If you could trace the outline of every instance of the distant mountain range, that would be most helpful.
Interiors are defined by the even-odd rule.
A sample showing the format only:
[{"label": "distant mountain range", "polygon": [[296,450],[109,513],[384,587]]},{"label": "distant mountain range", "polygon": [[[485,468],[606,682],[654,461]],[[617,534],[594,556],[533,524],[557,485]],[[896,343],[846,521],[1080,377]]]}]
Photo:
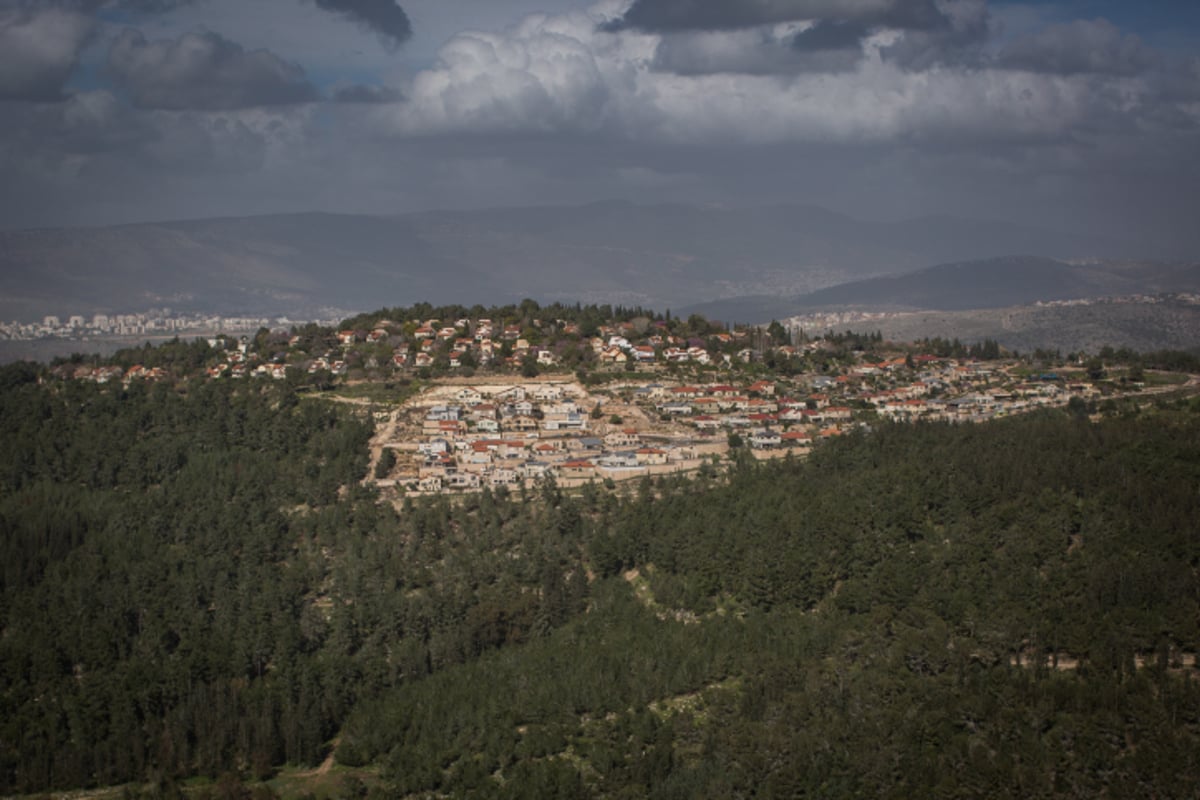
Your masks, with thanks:
[{"label": "distant mountain range", "polygon": [[[812,323],[826,314],[873,313],[872,319],[837,323],[837,330],[881,331],[886,338],[901,342],[936,337],[974,341],[990,338],[1021,352],[1040,348],[1070,352],[1095,352],[1105,345],[1141,350],[1200,348],[1200,305],[1178,301],[1147,303],[1100,302],[1100,298],[1200,293],[1200,264],[1127,261],[1071,263],[1035,256],[1009,256],[998,258],[943,264],[903,274],[858,280],[791,297],[757,296],[728,299],[682,308],[680,314],[699,313],[713,320],[762,323],[772,320],[806,320],[811,332],[823,332],[830,323]],[[1068,305],[1047,303],[1078,300],[1090,302]]]},{"label": "distant mountain range", "polygon": [[856,305],[906,307],[916,309],[958,310],[1007,307],[1037,302],[1165,292],[1192,291],[1200,289],[1200,265],[1098,263],[1072,264],[1041,257],[1026,256],[1001,258],[936,266],[901,276],[875,278],[827,288],[797,298],[797,303],[806,306]]},{"label": "distant mountain range", "polygon": [[711,318],[727,321],[763,322],[822,310],[851,308],[861,310],[887,311],[995,309],[1030,305],[1040,302],[1165,293],[1200,292],[1200,264],[1115,261],[1071,263],[1038,256],[1008,256],[998,258],[943,264],[907,273],[854,281],[787,298],[772,296],[753,296],[716,301],[683,308],[681,313],[700,313]]},{"label": "distant mountain range", "polygon": [[[91,228],[0,231],[0,319],[31,319],[50,314],[135,311],[157,306],[231,314],[297,313],[319,308],[367,309],[418,302],[496,303],[524,298],[640,305],[661,309],[738,296],[794,297],[872,276],[893,276],[933,263],[988,258],[1021,251],[1066,258],[1127,256],[1132,252],[1121,241],[976,220],[928,217],[893,223],[863,221],[814,206],[788,205],[742,209],[607,202],[581,206],[421,213],[398,216],[337,215],[319,213],[201,220]],[[868,283],[858,286],[881,295],[903,286]],[[1078,273],[1064,271],[1057,285],[1067,294]],[[842,286],[817,300],[835,303]]]},{"label": "distant mountain range", "polygon": [[[1037,349],[1096,353],[1106,346],[1144,352],[1163,350],[1187,350],[1200,354],[1200,304],[1164,299],[1153,303],[1098,300],[1064,304],[1019,306],[961,311],[923,311],[888,314],[868,320],[832,326],[837,330],[879,331],[889,341],[908,342],[926,338],[958,339],[969,343],[991,338],[1007,348],[1027,353]],[[821,332],[828,327],[808,325],[807,331]]]}]

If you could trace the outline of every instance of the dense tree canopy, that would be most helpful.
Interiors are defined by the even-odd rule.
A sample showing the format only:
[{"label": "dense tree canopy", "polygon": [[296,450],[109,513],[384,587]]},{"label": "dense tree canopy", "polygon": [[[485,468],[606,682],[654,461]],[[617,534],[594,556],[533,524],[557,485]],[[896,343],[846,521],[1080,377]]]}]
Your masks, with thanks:
[{"label": "dense tree canopy", "polygon": [[332,749],[345,767],[375,765],[385,791],[504,797],[887,796],[1006,797],[1189,796],[1200,782],[1200,684],[1191,660],[1200,644],[1200,407],[1181,403],[1097,423],[1061,411],[975,425],[883,425],[818,449],[808,461],[737,462],[726,472],[647,480],[625,493],[594,485],[569,494],[555,485],[386,504],[364,486],[370,423],[349,407],[295,394],[285,383],[209,382],[114,385],[39,380],[38,370],[16,364],[0,373],[0,626],[0,793],[239,773],[246,780],[268,777],[283,764],[315,765]]}]

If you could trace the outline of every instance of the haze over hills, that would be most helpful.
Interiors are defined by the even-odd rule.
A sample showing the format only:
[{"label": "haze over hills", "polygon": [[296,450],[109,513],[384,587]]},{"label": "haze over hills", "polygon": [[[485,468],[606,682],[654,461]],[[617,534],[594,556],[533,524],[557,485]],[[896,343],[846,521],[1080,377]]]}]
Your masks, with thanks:
[{"label": "haze over hills", "polygon": [[1026,305],[1034,302],[1079,299],[1121,295],[1200,290],[1200,267],[1195,265],[1099,263],[1073,264],[1036,256],[1016,256],[964,263],[943,264],[905,275],[875,278],[827,288],[796,298],[796,304],[807,307],[849,305],[922,309],[958,310]]},{"label": "haze over hills", "polygon": [[1058,257],[1117,256],[1131,252],[1121,242],[1005,224],[931,216],[897,223],[863,221],[814,206],[793,205],[735,209],[681,205],[640,206],[622,201],[579,206],[420,213],[392,217],[317,213],[211,219],[92,228],[40,229],[0,232],[0,318],[17,319],[53,314],[138,310],[155,305],[227,313],[286,313],[321,307],[367,308],[420,301],[475,303],[531,298],[669,307],[743,295],[795,295],[869,276],[890,275],[932,263],[1029,251]]},{"label": "haze over hills", "polygon": [[[699,313],[714,320],[750,322],[791,319],[806,328],[827,312],[842,312],[844,327],[882,332],[888,338],[904,342],[926,337],[959,338],[967,342],[990,338],[1023,351],[1041,347],[1065,351],[1094,350],[1105,344],[1139,350],[1172,348],[1191,349],[1200,344],[1200,305],[1179,301],[1140,303],[1100,301],[1104,298],[1200,292],[1200,265],[1156,262],[1101,262],[1071,263],[1035,256],[1008,257],[944,264],[901,275],[878,277],[855,281],[788,298],[765,296],[733,298],[681,309],[681,313]],[[1063,304],[1058,301],[1091,301],[1084,304]],[[856,311],[868,316],[855,320]]]},{"label": "haze over hills", "polygon": [[1200,304],[1173,299],[1165,299],[1154,302],[1127,302],[1101,300],[954,311],[913,311],[875,315],[832,325],[816,325],[811,317],[784,318],[811,332],[819,332],[829,328],[881,333],[887,341],[910,342],[925,338],[977,342],[990,339],[1011,350],[1028,353],[1038,349],[1068,353],[1096,353],[1105,347],[1143,352],[1167,350],[1200,351]]},{"label": "haze over hills", "polygon": [[1012,307],[1044,302],[1134,295],[1200,291],[1200,264],[1141,261],[1092,261],[1072,263],[1039,256],[1008,256],[942,264],[898,275],[881,276],[849,282],[790,297],[760,295],[726,299],[687,307],[682,311],[700,313],[714,319],[759,322],[813,311],[849,307],[862,310],[895,311],[930,310],[953,311]]}]

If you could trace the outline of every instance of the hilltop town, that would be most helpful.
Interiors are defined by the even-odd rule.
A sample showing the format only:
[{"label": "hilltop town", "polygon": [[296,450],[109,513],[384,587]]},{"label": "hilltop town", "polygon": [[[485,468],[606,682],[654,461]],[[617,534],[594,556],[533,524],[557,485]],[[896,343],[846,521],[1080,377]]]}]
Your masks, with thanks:
[{"label": "hilltop town", "polygon": [[[1049,374],[1028,379],[1018,361],[963,361],[928,354],[861,363],[837,375],[818,374],[729,382],[661,381],[656,373],[588,388],[577,381],[475,381],[433,386],[395,409],[377,414],[376,485],[426,493],[522,485],[551,474],[565,487],[595,481],[613,482],[666,472],[695,472],[744,451],[757,458],[807,454],[815,444],[882,420],[979,422],[1035,409],[1094,402],[1103,392],[1093,380],[1067,382]],[[816,350],[824,345],[820,339],[804,346]]]},{"label": "hilltop town", "polygon": [[761,458],[804,454],[822,441],[885,420],[979,422],[1041,408],[1068,406],[1095,410],[1098,402],[1170,388],[1187,377],[1150,375],[1126,353],[1017,356],[988,341],[971,345],[937,340],[907,344],[884,342],[879,335],[809,333],[795,326],[724,326],[696,316],[681,320],[635,308],[540,306],[530,301],[498,309],[416,306],[352,318],[335,327],[308,325],[123,351],[105,362],[77,357],[57,362],[51,372],[61,378],[108,382],[263,379],[285,381],[301,390],[360,404],[376,423],[369,482],[395,495],[469,491],[490,487],[530,485],[550,475],[565,487],[595,481],[607,483],[667,472],[699,472],[740,454]]}]

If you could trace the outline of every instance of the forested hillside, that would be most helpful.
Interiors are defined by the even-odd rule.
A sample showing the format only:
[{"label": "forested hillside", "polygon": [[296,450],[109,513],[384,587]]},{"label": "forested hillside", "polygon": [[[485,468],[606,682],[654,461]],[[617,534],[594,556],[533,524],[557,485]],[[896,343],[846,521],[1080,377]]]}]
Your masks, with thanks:
[{"label": "forested hillside", "polygon": [[0,373],[0,743],[0,793],[151,782],[159,794],[187,777],[234,773],[247,782],[269,779],[284,765],[316,765],[333,749],[344,768],[369,766],[371,793],[520,797],[1185,797],[1200,784],[1200,578],[1200,404],[1177,403],[1099,422],[1058,411],[978,425],[887,425],[828,444],[806,461],[740,462],[692,477],[647,480],[629,494],[594,486],[569,494],[549,482],[536,492],[493,492],[386,505],[362,486],[370,422],[339,406],[275,383],[213,382],[119,386],[43,380],[36,369],[18,364]]}]

